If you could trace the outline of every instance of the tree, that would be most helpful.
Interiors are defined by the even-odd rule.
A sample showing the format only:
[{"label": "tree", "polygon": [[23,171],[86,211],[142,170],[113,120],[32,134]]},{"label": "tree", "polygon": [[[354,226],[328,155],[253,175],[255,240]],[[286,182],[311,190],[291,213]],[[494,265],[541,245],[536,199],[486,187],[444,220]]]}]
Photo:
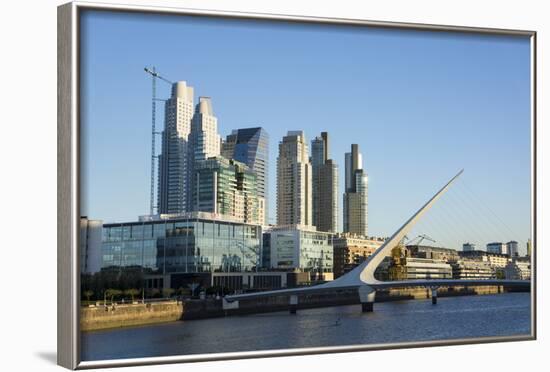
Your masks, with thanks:
[{"label": "tree", "polygon": [[[92,294],[91,299],[99,299],[99,296],[108,289],[126,290],[136,288],[142,288],[144,285],[144,276],[148,271],[140,267],[128,267],[124,268],[118,267],[109,267],[101,269],[101,271],[93,274],[81,273],[81,292],[84,296],[85,291],[90,290],[94,292],[95,296]],[[105,301],[107,296],[103,296]]]},{"label": "tree", "polygon": [[157,297],[160,293],[159,289],[155,288],[151,288],[146,292],[148,292],[148,296],[152,298]]},{"label": "tree", "polygon": [[105,296],[110,298],[111,303],[113,302],[115,297],[118,296],[119,296],[123,293],[121,290],[115,289],[107,289],[105,292]]},{"label": "tree", "polygon": [[94,291],[90,290],[85,290],[83,293],[85,297],[86,297],[88,302],[89,302],[91,297],[94,293]]},{"label": "tree", "polygon": [[164,297],[170,297],[174,294],[175,290],[171,288],[163,288],[162,292]]},{"label": "tree", "polygon": [[139,295],[140,291],[138,289],[132,288],[130,289],[128,289],[125,291],[124,292],[125,295],[131,296],[132,302],[134,302],[134,300],[135,296]]},{"label": "tree", "polygon": [[198,283],[193,282],[193,283],[188,284],[188,286],[191,290],[191,294],[193,298],[195,295],[195,289],[196,289],[201,285]]}]

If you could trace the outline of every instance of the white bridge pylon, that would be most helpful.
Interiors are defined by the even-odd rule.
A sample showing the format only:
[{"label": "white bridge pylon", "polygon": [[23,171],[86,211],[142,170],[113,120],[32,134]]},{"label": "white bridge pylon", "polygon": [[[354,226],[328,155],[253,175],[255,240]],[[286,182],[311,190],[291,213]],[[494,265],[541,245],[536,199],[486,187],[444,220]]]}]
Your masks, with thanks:
[{"label": "white bridge pylon", "polygon": [[460,176],[464,170],[460,170],[455,176],[450,179],[447,183],[367,259],[351,271],[333,281],[310,287],[293,288],[227,296],[223,299],[224,309],[238,308],[238,300],[290,295],[291,299],[291,309],[297,305],[297,295],[332,291],[336,290],[357,288],[364,311],[371,311],[376,289],[399,287],[426,287],[432,289],[432,295],[437,296],[437,288],[441,286],[483,286],[490,285],[524,287],[530,287],[530,281],[515,280],[459,279],[441,279],[390,281],[379,281],[374,276],[375,271],[385,257],[390,256],[392,249],[401,242],[404,237],[414,225],[434,204],[450,187]]}]

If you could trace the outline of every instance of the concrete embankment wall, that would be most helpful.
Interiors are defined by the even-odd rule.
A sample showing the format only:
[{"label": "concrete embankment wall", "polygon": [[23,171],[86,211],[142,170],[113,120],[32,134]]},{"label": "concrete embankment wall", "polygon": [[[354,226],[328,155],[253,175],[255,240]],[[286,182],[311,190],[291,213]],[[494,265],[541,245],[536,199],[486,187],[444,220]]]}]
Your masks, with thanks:
[{"label": "concrete embankment wall", "polygon": [[[239,302],[239,308],[226,311],[222,310],[222,300],[209,299],[205,300],[194,300],[186,302],[186,310],[183,316],[184,320],[202,319],[230,315],[240,315],[289,310],[289,296],[279,296],[281,297],[263,298]],[[316,294],[304,296],[299,296],[298,309],[304,309],[331,306],[351,305],[360,303],[357,290],[342,290],[332,294]],[[425,299],[431,298],[431,290],[424,288],[396,288],[394,289],[377,291],[376,302],[383,302],[404,300]],[[506,288],[495,286],[480,286],[476,287],[442,287],[438,289],[438,297],[494,294],[506,292]]]},{"label": "concrete embankment wall", "polygon": [[[81,317],[80,322],[82,331],[89,331],[160,323],[181,320],[189,320],[210,318],[231,315],[241,315],[289,310],[289,296],[280,296],[239,302],[239,309],[224,311],[222,307],[222,301],[210,298],[205,300],[188,300],[183,303],[174,301],[143,304],[122,305],[105,307],[101,306],[81,308]],[[358,290],[342,290],[331,294],[316,294],[304,296],[299,296],[298,309],[302,309],[359,304]],[[430,299],[431,291],[425,288],[396,288],[388,290],[377,291],[376,302],[422,299]],[[494,286],[486,286],[482,287],[459,287],[447,288],[443,287],[438,289],[438,297],[492,294],[506,292],[505,288]]]},{"label": "concrete embankment wall", "polygon": [[163,302],[142,304],[132,304],[102,307],[104,306],[86,307],[81,308],[80,326],[82,331],[90,331],[95,330],[151,324],[174,321],[182,319],[185,307],[182,302],[170,301]]},{"label": "concrete embankment wall", "polygon": [[[382,302],[409,299],[427,299],[431,298],[431,290],[426,288],[420,287],[422,288],[395,288],[388,290],[378,291],[376,295],[376,302]],[[455,287],[442,287],[438,288],[438,297],[464,296],[467,295],[481,295],[502,293],[506,291],[502,286],[484,286],[468,287],[459,286]]]}]

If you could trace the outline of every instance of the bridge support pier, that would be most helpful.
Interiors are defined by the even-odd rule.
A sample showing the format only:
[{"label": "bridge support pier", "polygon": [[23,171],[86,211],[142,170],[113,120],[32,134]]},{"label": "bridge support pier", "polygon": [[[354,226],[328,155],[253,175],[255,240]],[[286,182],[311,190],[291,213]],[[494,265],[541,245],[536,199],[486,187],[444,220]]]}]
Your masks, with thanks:
[{"label": "bridge support pier", "polygon": [[237,300],[230,302],[223,298],[222,301],[222,308],[226,314],[228,310],[239,309],[239,301]]},{"label": "bridge support pier", "polygon": [[433,287],[432,286],[431,291],[432,304],[435,305],[437,304],[437,287]]},{"label": "bridge support pier", "polygon": [[289,300],[289,308],[290,314],[295,314],[297,313],[298,297],[297,295],[290,295]]},{"label": "bridge support pier", "polygon": [[365,285],[358,287],[358,291],[361,304],[362,308],[362,312],[372,312],[373,310],[374,301],[375,301],[376,290],[369,286]]}]

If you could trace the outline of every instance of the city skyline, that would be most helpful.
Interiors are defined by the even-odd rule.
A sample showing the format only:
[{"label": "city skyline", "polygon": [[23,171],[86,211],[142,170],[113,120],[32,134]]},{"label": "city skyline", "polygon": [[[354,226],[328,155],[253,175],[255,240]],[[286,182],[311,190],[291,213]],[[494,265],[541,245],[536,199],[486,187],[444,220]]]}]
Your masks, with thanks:
[{"label": "city skyline", "polygon": [[[510,237],[523,242],[529,237],[529,225],[521,220],[521,216],[529,218],[529,160],[529,151],[525,144],[528,139],[528,114],[524,119],[526,126],[520,126],[521,131],[513,125],[509,119],[502,121],[513,134],[508,133],[503,137],[504,130],[500,132],[493,128],[485,128],[477,121],[464,125],[460,125],[465,132],[469,130],[477,129],[475,139],[462,135],[456,129],[445,127],[446,135],[437,138],[435,146],[423,137],[433,129],[433,125],[424,126],[417,122],[415,124],[421,135],[410,130],[407,131],[407,125],[402,118],[393,122],[384,128],[389,132],[387,136],[379,136],[384,132],[380,127],[380,123],[366,117],[360,124],[356,123],[350,127],[347,121],[353,121],[348,118],[341,123],[329,125],[330,120],[320,120],[319,114],[325,115],[334,122],[343,111],[334,110],[331,106],[322,106],[321,109],[314,108],[310,102],[296,102],[296,105],[310,107],[306,112],[314,116],[309,121],[303,116],[297,116],[293,122],[286,124],[284,120],[280,120],[284,125],[274,126],[273,123],[280,119],[280,115],[275,114],[273,119],[274,111],[268,108],[263,101],[269,101],[270,107],[285,107],[286,101],[284,97],[278,97],[267,99],[261,96],[267,92],[260,89],[260,98],[253,101],[261,108],[256,108],[246,102],[245,98],[250,99],[249,92],[239,96],[237,100],[233,99],[229,102],[225,102],[228,96],[222,87],[225,83],[223,78],[217,85],[214,78],[202,80],[199,73],[196,78],[187,77],[185,73],[176,73],[177,68],[168,61],[163,61],[161,71],[180,80],[185,80],[196,89],[199,94],[212,96],[214,111],[220,122],[220,129],[217,133],[223,137],[236,129],[251,127],[264,127],[270,135],[270,167],[271,171],[269,175],[270,217],[270,222],[274,222],[273,220],[276,204],[273,200],[276,182],[272,182],[276,167],[272,165],[277,156],[273,156],[273,150],[281,138],[279,128],[284,131],[293,130],[304,130],[306,135],[306,145],[321,131],[328,131],[331,135],[332,157],[343,170],[344,165],[342,148],[349,147],[353,143],[359,143],[366,160],[364,167],[369,175],[369,182],[374,177],[374,183],[369,186],[369,229],[376,235],[382,236],[393,228],[395,223],[400,220],[400,216],[406,214],[415,207],[425,194],[429,192],[457,167],[466,167],[472,174],[472,181],[469,185],[474,187],[475,191],[483,197],[487,197],[489,205],[512,227],[515,235]],[[101,178],[108,178],[111,174],[94,178],[94,182],[83,189],[91,193],[85,197],[90,198],[93,202],[83,203],[86,213],[95,218],[103,218],[108,221],[117,220],[136,220],[138,215],[147,214],[147,206],[148,202],[147,189],[148,164],[146,160],[145,162],[133,164],[134,169],[129,173],[134,174],[128,181],[143,179],[141,183],[135,181],[134,186],[135,190],[128,190],[124,180],[113,178],[118,181],[110,183],[112,189],[122,189],[133,197],[129,198],[125,194],[123,199],[129,199],[116,205],[117,212],[109,210],[109,203],[102,201],[110,197],[102,198],[97,196],[98,189],[92,189],[92,185],[102,185],[105,181]],[[140,124],[139,130],[132,128],[137,132],[144,133],[138,137],[142,142],[137,141],[135,145],[125,144],[130,153],[135,154],[138,149],[143,153],[137,158],[150,156],[150,149],[146,150],[145,142],[148,133],[150,141],[150,100],[149,79],[141,75],[140,66],[136,66],[136,72],[131,74],[131,81],[141,87],[137,96],[141,98],[145,110],[139,110]],[[501,149],[507,149],[500,154],[500,162],[492,163],[483,158],[494,154],[495,144],[491,142],[485,142],[487,149],[471,146],[465,146],[458,152],[465,152],[467,159],[462,159],[456,153],[457,149],[451,150],[445,147],[451,143],[458,147],[462,144],[479,145],[477,141],[483,143],[487,138],[495,139]],[[430,148],[436,151],[440,151],[447,163],[443,164],[436,164],[439,162],[422,162],[431,157],[422,146],[424,141],[428,142]],[[441,36],[421,37],[418,33],[398,31],[421,45],[429,41],[437,43]],[[525,77],[525,86],[519,84],[520,80],[516,75],[515,80],[507,83],[520,90],[524,109],[528,111],[528,98],[526,103],[524,95],[528,90],[528,76]],[[499,45],[504,49],[509,48],[513,49],[523,47],[528,51],[528,43],[523,44],[517,41],[503,38]],[[339,125],[349,129],[353,127],[359,129],[365,125],[364,136],[369,140],[364,140],[344,131],[338,130]],[[463,44],[474,43],[474,49],[480,48],[484,41],[474,40],[469,40],[467,36],[459,36],[453,35],[449,38]],[[414,182],[409,182],[404,192],[394,186],[401,183],[399,178],[395,178],[394,172],[399,172],[403,180],[415,177]],[[424,117],[423,113],[415,110],[406,99],[410,97],[402,97],[406,100],[400,102],[413,111],[412,117],[418,120]],[[334,106],[350,104],[348,108],[353,107],[357,102],[347,96],[335,102]],[[377,30],[372,32],[378,37],[391,39],[395,37],[395,32],[384,32]],[[339,36],[365,38],[365,32],[357,32],[357,36],[353,31],[347,30]],[[241,26],[235,24],[218,26],[208,25],[207,21],[207,27],[227,27],[230,32],[239,32]],[[493,166],[501,170],[501,177],[505,180],[510,178],[515,180],[513,187],[499,180],[497,176],[500,173],[494,171]],[[114,146],[110,148],[109,140],[99,148],[110,150],[106,152],[112,155],[121,150]],[[513,216],[509,217],[502,210],[500,200],[507,200],[508,210],[514,211]],[[99,115],[88,110],[92,117],[85,117],[84,122],[93,125],[100,122],[93,119]],[[509,150],[516,143],[523,143],[523,151],[517,154]],[[320,98],[318,92],[313,91],[320,87],[313,85],[309,92],[313,100]],[[342,172],[340,172],[340,186],[338,197],[341,206],[343,189]],[[89,87],[84,90],[93,95],[88,98],[92,101],[91,106],[99,97],[93,96],[94,87]],[[389,149],[382,144],[391,139],[395,136],[398,141],[396,145],[391,145]],[[399,215],[396,216],[386,216],[383,212],[386,208]],[[493,61],[482,61],[481,67],[488,68]],[[118,22],[100,17],[94,21],[105,22]],[[297,27],[298,36],[305,38],[304,31]],[[450,105],[445,113],[452,112],[458,108]],[[394,113],[388,112],[388,118],[378,117],[378,121],[391,118]],[[434,101],[434,97],[429,96],[423,104]],[[472,104],[473,111],[481,109],[480,105]],[[92,134],[92,141],[96,140],[102,135]],[[488,237],[487,242],[500,239],[498,237]],[[453,138],[449,141],[448,134],[455,134],[458,138]],[[514,109],[512,114],[518,115],[522,110]],[[462,243],[473,239],[465,235]],[[317,122],[323,123],[324,127],[317,126],[311,127]],[[94,175],[98,175],[97,170],[86,170]],[[504,69],[507,65],[502,62],[497,67]],[[420,92],[419,97],[430,92],[426,90]],[[93,147],[90,142],[88,147],[84,146],[90,152]],[[251,122],[250,125],[237,123],[240,121]],[[488,114],[480,111],[481,116],[486,118]],[[506,119],[504,114],[500,113],[499,119]],[[93,167],[102,169],[105,165],[97,165]],[[437,140],[443,140],[445,145],[438,144]],[[510,169],[505,168],[501,163],[507,163]],[[85,69],[85,76],[89,76],[90,71]],[[457,92],[458,97],[464,101],[464,97]],[[305,54],[298,56],[307,61]],[[103,110],[98,106],[100,118]],[[131,27],[131,22],[126,21],[126,26]],[[528,68],[528,57],[524,62]],[[515,192],[516,188],[523,191],[519,193]],[[435,111],[442,109],[435,105]],[[410,167],[418,168],[411,172]],[[246,84],[251,85],[250,81],[245,80]],[[439,113],[438,117],[444,116],[444,113]],[[448,120],[453,121],[453,117],[449,116]],[[115,165],[120,162],[113,159]],[[102,84],[102,82],[94,82],[93,84]],[[110,128],[116,132],[118,128]],[[120,191],[116,194],[120,199]],[[354,117],[362,118],[361,114]],[[172,25],[169,27],[178,27],[178,25]],[[89,175],[83,179],[89,180]],[[142,174],[138,177],[135,172]],[[505,55],[506,51],[499,51]],[[520,63],[514,59],[513,63]],[[234,107],[227,107],[233,103]],[[468,152],[475,152],[473,156]],[[424,167],[417,167],[420,163]],[[338,62],[333,59],[331,63]],[[491,113],[495,115],[494,108]],[[234,109],[238,114],[232,113]],[[92,166],[91,162],[85,164]],[[251,109],[247,112],[244,108]],[[520,159],[526,160],[525,164]],[[315,32],[309,32],[314,36]],[[465,45],[461,47],[468,49]],[[518,194],[524,196],[519,198]],[[106,124],[99,124],[100,127]],[[394,79],[389,79],[394,83]],[[439,156],[437,160],[442,160]],[[500,110],[505,111],[504,107]]]}]

